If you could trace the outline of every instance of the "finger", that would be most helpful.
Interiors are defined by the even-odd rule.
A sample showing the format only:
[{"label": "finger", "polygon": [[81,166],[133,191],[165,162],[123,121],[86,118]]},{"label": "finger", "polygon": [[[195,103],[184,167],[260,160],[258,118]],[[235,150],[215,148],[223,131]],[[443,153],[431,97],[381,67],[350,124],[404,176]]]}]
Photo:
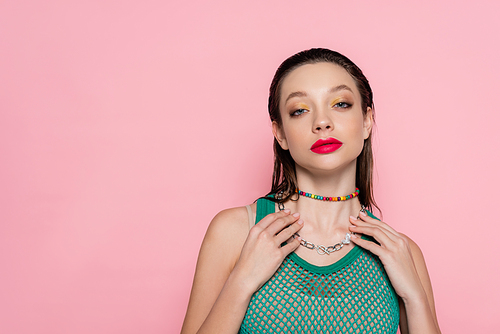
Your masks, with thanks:
[{"label": "finger", "polygon": [[365,222],[368,222],[378,226],[380,226],[392,232],[397,235],[398,235],[398,232],[391,227],[391,226],[384,222],[376,218],[371,217],[365,212],[360,212],[359,217],[359,219]]},{"label": "finger", "polygon": [[260,220],[260,221],[255,225],[260,227],[263,229],[267,228],[270,225],[277,219],[289,216],[290,215],[290,211],[291,210],[287,209],[285,210],[269,214]]},{"label": "finger", "polygon": [[277,234],[275,239],[278,244],[280,244],[288,240],[298,231],[303,227],[304,223],[303,219],[299,219],[299,220],[283,230]]},{"label": "finger", "polygon": [[299,237],[295,238],[292,238],[292,240],[282,247],[281,248],[281,252],[282,250],[283,257],[285,257],[299,247],[300,245],[301,238]]},{"label": "finger", "polygon": [[387,248],[391,247],[395,241],[390,236],[391,234],[394,238],[394,235],[387,231],[379,227],[369,226],[352,226],[348,229],[353,232],[371,236],[378,242],[380,243],[382,247]]},{"label": "finger", "polygon": [[350,221],[353,225],[360,226],[376,226],[382,228],[400,238],[400,234],[395,230],[387,224],[377,219],[372,218],[366,215],[362,217],[361,213],[358,219],[352,216],[350,216]]},{"label": "finger", "polygon": [[351,241],[355,243],[357,245],[371,252],[379,257],[383,256],[386,251],[380,246],[375,243],[368,240],[365,240],[355,235],[351,235]]},{"label": "finger", "polygon": [[275,235],[295,222],[299,219],[300,215],[299,213],[294,213],[294,214],[283,217],[278,218],[269,225],[266,229],[273,235]]},{"label": "finger", "polygon": [[349,227],[350,231],[352,226],[353,227],[352,231],[354,232],[363,233],[360,229],[356,230],[355,228],[356,227],[363,228],[361,227],[379,229],[385,233],[393,242],[396,242],[399,237],[399,236],[395,234],[391,231],[387,229],[386,229],[382,226],[380,226],[372,224],[356,219],[350,219],[350,222],[354,225]]}]

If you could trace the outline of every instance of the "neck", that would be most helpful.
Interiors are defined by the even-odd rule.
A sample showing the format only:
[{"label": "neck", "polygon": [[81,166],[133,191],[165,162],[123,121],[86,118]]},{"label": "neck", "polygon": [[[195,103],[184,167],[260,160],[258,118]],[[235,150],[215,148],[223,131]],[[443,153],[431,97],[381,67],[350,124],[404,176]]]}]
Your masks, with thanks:
[{"label": "neck", "polygon": [[318,195],[331,197],[336,196],[344,196],[353,192],[356,188],[356,161],[354,161],[343,168],[340,168],[334,171],[311,171],[303,168],[297,165],[296,168],[297,183],[299,190]]},{"label": "neck", "polygon": [[[322,201],[310,198],[299,196],[298,201],[289,201],[284,205],[293,212],[299,212],[308,227],[318,232],[331,233],[335,232],[339,230],[346,231],[349,225],[349,215],[357,216],[361,208],[358,198],[353,198],[345,201],[333,202]],[[298,167],[296,171],[299,190],[321,196],[332,197],[337,197],[349,195],[355,191],[355,161],[354,165],[341,171],[325,175],[309,172]]]}]

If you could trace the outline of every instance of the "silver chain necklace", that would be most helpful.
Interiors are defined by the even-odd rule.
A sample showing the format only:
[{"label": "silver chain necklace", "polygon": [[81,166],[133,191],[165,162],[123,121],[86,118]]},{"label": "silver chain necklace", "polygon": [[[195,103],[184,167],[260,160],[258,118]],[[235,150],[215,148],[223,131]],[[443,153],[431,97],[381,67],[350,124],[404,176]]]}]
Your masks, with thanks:
[{"label": "silver chain necklace", "polygon": [[[355,233],[347,232],[345,238],[340,242],[330,246],[316,245],[303,239],[300,240],[300,245],[308,249],[312,250],[316,250],[319,255],[330,255],[330,253],[341,250],[344,246],[351,243],[351,235]],[[280,211],[283,211],[285,208],[283,203],[278,203],[278,207]],[[296,238],[300,237],[299,233],[294,233],[293,237]],[[359,212],[366,212],[364,205]],[[359,219],[359,214],[357,218]]]}]

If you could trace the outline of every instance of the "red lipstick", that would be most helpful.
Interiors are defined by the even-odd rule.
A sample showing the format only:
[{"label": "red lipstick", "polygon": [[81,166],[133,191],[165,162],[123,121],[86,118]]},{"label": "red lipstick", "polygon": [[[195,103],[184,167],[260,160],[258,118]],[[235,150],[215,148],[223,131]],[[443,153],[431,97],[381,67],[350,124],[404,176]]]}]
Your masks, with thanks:
[{"label": "red lipstick", "polygon": [[331,138],[317,140],[311,147],[310,150],[315,153],[320,154],[325,154],[333,152],[340,148],[343,144],[343,143],[336,139],[329,137]]}]

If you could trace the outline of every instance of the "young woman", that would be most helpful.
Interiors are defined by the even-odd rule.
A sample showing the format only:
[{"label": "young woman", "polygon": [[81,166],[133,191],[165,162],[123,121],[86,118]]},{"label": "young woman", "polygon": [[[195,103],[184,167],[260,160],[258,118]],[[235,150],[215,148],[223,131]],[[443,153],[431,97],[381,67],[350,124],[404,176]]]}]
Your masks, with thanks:
[{"label": "young woman", "polygon": [[275,165],[271,192],[252,205],[222,211],[211,222],[200,250],[192,291],[182,333],[261,333],[272,332],[307,333],[396,333],[399,325],[402,333],[439,333],[431,285],[422,253],[413,241],[373,216],[370,211],[376,206],[372,193],[372,167],[371,132],[374,121],[372,92],[368,81],[358,67],[343,55],[327,49],[311,49],[294,55],[283,62],[276,72],[270,88],[269,109],[274,137]]}]

